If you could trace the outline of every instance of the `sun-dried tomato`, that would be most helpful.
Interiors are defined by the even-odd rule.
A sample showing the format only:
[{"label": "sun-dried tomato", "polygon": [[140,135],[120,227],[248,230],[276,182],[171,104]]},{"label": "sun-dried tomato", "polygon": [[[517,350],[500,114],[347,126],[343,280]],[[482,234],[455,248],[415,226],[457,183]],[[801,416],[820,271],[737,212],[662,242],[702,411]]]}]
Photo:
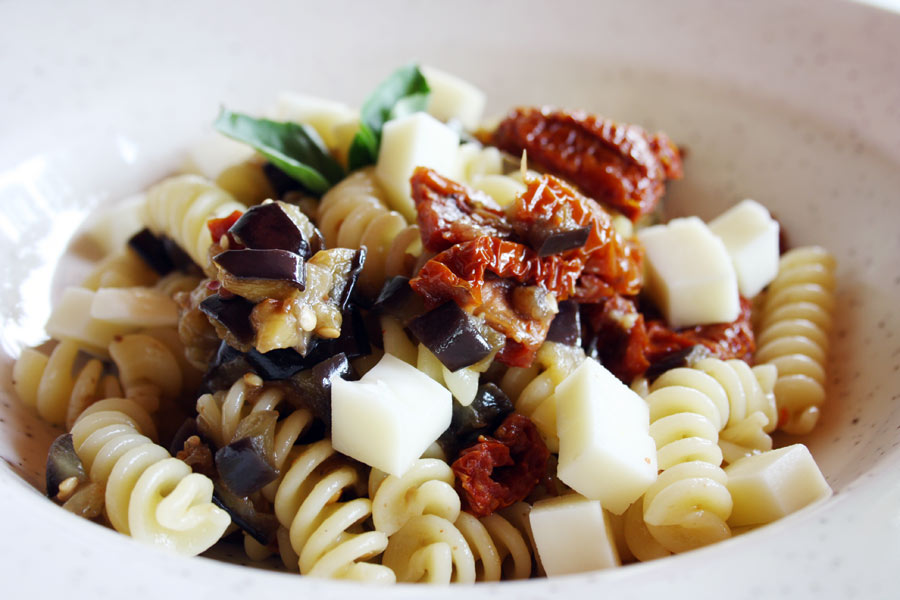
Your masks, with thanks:
[{"label": "sun-dried tomato", "polygon": [[490,279],[485,281],[481,291],[482,303],[474,312],[475,315],[483,315],[489,326],[507,336],[507,342],[497,355],[497,359],[507,365],[525,367],[530,366],[537,352],[547,335],[554,313],[549,312],[539,315],[527,315],[516,307],[513,298],[516,289],[521,290],[526,289],[506,279]]},{"label": "sun-dried tomato", "polygon": [[425,167],[417,167],[410,180],[412,195],[417,211],[417,221],[425,248],[433,252],[440,252],[458,243],[475,239],[482,236],[507,237],[511,227],[504,218],[504,212],[490,196],[450,180]]},{"label": "sun-dried tomato", "polygon": [[724,360],[735,358],[750,362],[755,349],[755,340],[751,323],[751,303],[745,298],[741,297],[740,302],[741,309],[738,317],[734,322],[702,325],[674,330],[670,329],[663,320],[655,320],[647,322],[647,332],[649,339],[648,358],[652,363],[671,353],[697,344],[705,346],[715,356]]},{"label": "sun-dried tomato", "polygon": [[527,417],[514,412],[507,417],[494,433],[493,437],[480,436],[478,443],[463,451],[452,466],[465,510],[480,518],[525,499],[546,474],[549,452],[536,427]]},{"label": "sun-dried tomato", "polygon": [[683,175],[680,152],[664,133],[651,136],[639,126],[622,124],[581,111],[568,111],[545,108],[516,108],[503,120],[487,141],[516,156],[526,151],[529,159],[547,171],[566,178],[576,184],[585,194],[618,210],[633,220],[653,211],[664,191],[666,179],[678,179]]},{"label": "sun-dried tomato", "polygon": [[[207,226],[210,232],[212,241],[217,243],[240,218],[243,214],[243,211],[236,210],[224,217],[211,219],[207,222]],[[233,243],[234,239],[229,236],[231,242]]]}]

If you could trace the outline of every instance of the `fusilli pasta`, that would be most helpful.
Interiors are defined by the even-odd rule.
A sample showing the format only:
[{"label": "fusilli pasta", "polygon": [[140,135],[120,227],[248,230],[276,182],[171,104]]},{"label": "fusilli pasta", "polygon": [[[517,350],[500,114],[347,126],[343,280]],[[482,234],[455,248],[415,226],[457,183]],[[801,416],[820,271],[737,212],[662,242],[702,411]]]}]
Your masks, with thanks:
[{"label": "fusilli pasta", "polygon": [[460,499],[453,487],[455,478],[451,468],[443,461],[436,459],[419,459],[402,477],[392,476],[373,468],[369,477],[369,496],[372,500],[372,516],[375,529],[389,536],[396,532],[413,517],[424,514],[433,514],[454,522],[460,513]]}]

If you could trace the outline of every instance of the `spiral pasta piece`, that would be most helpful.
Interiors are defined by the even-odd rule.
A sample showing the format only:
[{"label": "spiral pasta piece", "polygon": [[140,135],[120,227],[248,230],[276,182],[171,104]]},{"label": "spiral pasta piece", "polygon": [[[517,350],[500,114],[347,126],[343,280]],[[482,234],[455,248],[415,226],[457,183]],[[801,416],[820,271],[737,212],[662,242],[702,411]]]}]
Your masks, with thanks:
[{"label": "spiral pasta piece", "polygon": [[227,216],[234,211],[244,211],[246,207],[222,189],[203,177],[188,174],[171,177],[150,188],[147,193],[145,208],[145,223],[156,235],[165,235],[174,241],[202,268],[207,269],[209,260],[208,251],[213,241],[206,225],[209,219]]},{"label": "spiral pasta piece", "polygon": [[222,535],[230,523],[230,516],[211,502],[214,484],[205,476],[194,472],[183,462],[170,456],[168,452],[144,434],[155,436],[152,419],[144,408],[132,400],[119,398],[99,401],[83,412],[72,428],[73,445],[93,483],[105,484],[105,510],[110,522],[115,529],[136,539],[188,555],[199,554],[213,545]]},{"label": "spiral pasta piece", "polygon": [[509,369],[501,380],[500,387],[514,403],[516,411],[528,417],[533,421],[551,452],[559,453],[559,441],[556,430],[556,405],[554,393],[557,386],[586,359],[582,348],[546,341],[541,347],[532,366],[527,368],[513,367]]},{"label": "spiral pasta piece", "polygon": [[474,583],[476,579],[475,559],[465,537],[453,523],[439,516],[426,514],[412,518],[397,532],[390,537],[382,560],[383,564],[395,573],[398,581],[410,583],[418,582],[438,584],[457,583]]},{"label": "spiral pasta piece", "polygon": [[732,510],[732,498],[726,486],[727,476],[720,466],[724,457],[718,445],[718,433],[729,422],[730,404],[727,392],[715,378],[698,369],[678,368],[666,372],[654,382],[646,399],[650,412],[650,435],[655,439],[660,476],[643,495],[644,520],[651,535],[670,552],[682,552],[727,538],[731,534],[726,522]]},{"label": "spiral pasta piece", "polygon": [[466,540],[475,560],[476,566],[476,581],[499,581],[503,579],[525,579],[530,576],[532,568],[532,551],[521,532],[500,514],[494,513],[486,517],[479,519],[468,513],[462,512],[454,524]]},{"label": "spiral pasta piece", "polygon": [[367,250],[366,260],[357,285],[368,295],[377,294],[386,279],[398,275],[409,275],[422,249],[418,226],[407,222],[401,214],[388,208],[384,193],[376,180],[372,167],[354,172],[328,191],[322,198],[318,208],[317,223],[328,247],[359,248],[365,246]]},{"label": "spiral pasta piece", "polygon": [[774,391],[780,417],[780,429],[792,434],[806,434],[813,429],[818,420],[820,407],[825,399],[825,369],[829,344],[828,337],[832,322],[835,258],[822,247],[811,246],[793,249],[782,256],[779,263],[778,274],[767,290],[762,306],[755,362],[776,365],[778,373]]},{"label": "spiral pasta piece", "polygon": [[453,487],[455,479],[452,469],[442,460],[425,458],[417,460],[410,469],[400,477],[387,474],[377,469],[372,469],[369,478],[369,496],[372,500],[372,517],[376,531],[381,531],[389,536],[396,532],[413,517],[425,514],[433,514],[453,522],[460,514],[461,503],[458,494]]},{"label": "spiral pasta piece", "polygon": [[276,518],[289,534],[279,542],[280,548],[286,541],[296,554],[300,572],[307,575],[384,583],[395,581],[394,572],[385,566],[362,562],[383,552],[388,543],[387,536],[380,531],[356,532],[359,525],[371,515],[371,500],[362,497],[347,501],[339,501],[343,489],[354,488],[360,481],[358,470],[336,453],[327,439],[302,448],[293,461],[278,487],[274,501]]}]

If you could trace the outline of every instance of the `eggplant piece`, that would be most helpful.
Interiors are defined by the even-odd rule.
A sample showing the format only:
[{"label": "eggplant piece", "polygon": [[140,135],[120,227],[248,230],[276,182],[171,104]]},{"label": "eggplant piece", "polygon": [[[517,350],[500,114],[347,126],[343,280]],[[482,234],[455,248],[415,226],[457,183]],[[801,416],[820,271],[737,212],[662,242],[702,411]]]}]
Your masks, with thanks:
[{"label": "eggplant piece", "polygon": [[203,271],[201,267],[195,263],[191,257],[174,240],[164,235],[161,239],[166,252],[169,258],[177,270],[191,274],[195,274],[199,276],[203,276]]},{"label": "eggplant piece", "polygon": [[534,228],[527,233],[527,240],[529,244],[536,252],[539,257],[543,257],[582,247],[586,243],[591,229],[590,224],[572,229]]},{"label": "eggplant piece", "polygon": [[232,347],[227,342],[222,341],[203,378],[203,385],[205,389],[211,392],[228,389],[246,373],[254,370],[244,353]]},{"label": "eggplant piece", "polygon": [[576,346],[581,345],[581,336],[580,313],[578,303],[572,300],[566,300],[558,304],[558,312],[551,322],[549,330],[545,340],[572,346]]},{"label": "eggplant piece", "polygon": [[408,326],[417,339],[422,343],[452,372],[479,362],[491,352],[491,346],[473,323],[472,318],[453,301],[449,301],[412,320]]},{"label": "eggplant piece", "polygon": [[158,237],[151,232],[148,228],[145,228],[132,236],[127,242],[129,247],[137,253],[140,258],[158,274],[164,276],[170,273],[175,269],[175,265],[172,260],[162,238]]},{"label": "eggplant piece", "polygon": [[202,301],[199,306],[200,311],[229,331],[239,343],[248,344],[252,342],[255,333],[250,320],[250,315],[255,304],[239,296],[233,296],[229,298],[224,298],[219,294],[213,294]]},{"label": "eggplant piece", "polygon": [[422,297],[414,292],[409,284],[410,278],[403,276],[396,276],[386,281],[372,307],[373,311],[395,317],[405,325],[415,318],[426,312]]},{"label": "eggplant piece", "polygon": [[215,454],[215,464],[223,482],[231,492],[239,496],[246,496],[257,491],[278,477],[278,472],[270,462],[261,454],[251,438],[244,437],[221,448]]},{"label": "eggplant piece", "polygon": [[644,377],[651,383],[665,372],[672,369],[683,367],[689,367],[698,361],[711,356],[709,349],[700,344],[678,350],[671,353],[651,364],[644,373]]},{"label": "eggplant piece", "polygon": [[305,262],[301,256],[290,251],[269,249],[265,250],[242,249],[240,250],[228,250],[215,256],[213,260],[220,269],[219,277],[223,287],[231,292],[256,302],[269,298],[284,298],[295,290],[304,290],[306,282]]},{"label": "eggplant piece", "polygon": [[311,256],[309,241],[305,237],[300,229],[286,213],[278,203],[273,202],[250,207],[232,226],[228,231],[238,242],[250,249],[279,249],[295,253],[305,258]]},{"label": "eggplant piece", "polygon": [[298,393],[300,402],[329,427],[331,423],[331,395],[332,379],[336,377],[350,379],[352,374],[352,368],[347,357],[344,353],[340,353],[319,363],[312,368],[295,374],[291,379],[292,386]]},{"label": "eggplant piece", "polygon": [[371,348],[369,334],[361,311],[353,305],[342,313],[342,325],[340,334],[338,338],[331,339],[313,338],[316,342],[305,358],[306,365],[315,365],[327,359],[340,353],[344,354],[350,359],[371,354]]},{"label": "eggplant piece", "polygon": [[236,525],[261,544],[267,546],[274,542],[279,523],[274,515],[258,512],[249,499],[238,496],[229,490],[220,479],[214,479],[213,483],[214,487],[212,502],[229,514]]},{"label": "eggplant piece", "polygon": [[332,287],[332,297],[338,297],[338,305],[341,311],[347,310],[346,308],[364,265],[367,255],[367,250],[364,246],[355,251],[348,263],[341,269],[333,268],[333,274],[336,280]]},{"label": "eggplant piece", "polygon": [[195,418],[187,418],[178,429],[175,433],[169,445],[169,453],[173,456],[175,456],[184,449],[185,442],[192,436],[200,436]]},{"label": "eggplant piece", "polygon": [[251,370],[265,380],[285,380],[302,370],[309,367],[307,361],[295,350],[291,348],[277,349],[262,354],[253,347],[245,356],[247,362],[250,366]]},{"label": "eggplant piece", "polygon": [[74,476],[80,482],[89,481],[83,463],[75,451],[71,432],[56,437],[49,450],[46,465],[46,489],[48,497],[53,498],[58,495],[60,483]]},{"label": "eggplant piece", "polygon": [[447,456],[448,463],[454,461],[460,450],[476,443],[479,435],[491,434],[514,409],[512,402],[498,386],[492,383],[481,385],[473,402],[468,406],[462,406],[457,402],[453,402],[453,411],[451,423],[447,430],[441,435],[438,441]]}]

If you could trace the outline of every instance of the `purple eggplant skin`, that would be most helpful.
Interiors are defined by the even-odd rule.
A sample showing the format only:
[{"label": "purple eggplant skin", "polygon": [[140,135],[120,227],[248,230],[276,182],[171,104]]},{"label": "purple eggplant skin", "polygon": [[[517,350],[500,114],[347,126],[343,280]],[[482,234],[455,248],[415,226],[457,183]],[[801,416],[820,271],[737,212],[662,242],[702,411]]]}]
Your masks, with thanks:
[{"label": "purple eggplant skin", "polygon": [[196,418],[187,418],[175,432],[169,445],[169,453],[173,456],[175,456],[184,449],[184,445],[187,439],[193,436],[201,437],[197,425]]},{"label": "purple eggplant skin", "polygon": [[342,313],[342,325],[340,334],[338,338],[331,339],[313,338],[317,341],[305,358],[306,364],[310,366],[315,365],[332,356],[343,353],[350,359],[368,355],[372,352],[369,335],[362,313],[356,306],[352,305]]},{"label": "purple eggplant skin", "polygon": [[203,389],[210,393],[228,389],[245,374],[253,370],[244,353],[230,346],[223,339],[203,378]]},{"label": "purple eggplant skin", "polygon": [[304,260],[300,255],[290,251],[273,249],[242,249],[240,250],[228,250],[215,256],[212,260],[220,267],[236,278],[250,280],[266,280],[283,281],[302,291],[305,287],[305,278],[306,272]]},{"label": "purple eggplant skin", "polygon": [[257,512],[252,503],[246,498],[238,496],[229,490],[219,478],[213,481],[214,487],[212,502],[229,514],[236,525],[260,543],[265,546],[274,542],[278,526],[278,522],[274,515]]},{"label": "purple eggplant skin", "polygon": [[346,310],[352,294],[364,265],[367,255],[367,251],[366,247],[361,247],[355,252],[345,276],[341,282],[333,286],[332,293],[338,297],[338,305],[342,312]]},{"label": "purple eggplant skin", "polygon": [[528,237],[528,242],[540,258],[582,247],[587,241],[590,231],[590,226],[586,225],[578,228],[561,230],[541,229],[531,233]]},{"label": "purple eggplant skin", "polygon": [[295,350],[291,348],[278,349],[265,353],[261,353],[252,347],[246,355],[246,359],[252,370],[264,380],[283,380],[288,379],[296,373],[308,367],[308,362]]},{"label": "purple eggplant skin", "polygon": [[385,314],[396,318],[405,325],[415,318],[426,312],[422,297],[415,293],[409,285],[410,277],[396,276],[386,281],[373,305],[372,310],[380,314]]},{"label": "purple eggplant skin", "polygon": [[296,374],[291,378],[291,386],[298,392],[297,401],[310,410],[317,417],[325,423],[328,428],[331,424],[331,390],[333,377],[352,379],[354,373],[345,353],[340,353],[319,363],[312,368]]},{"label": "purple eggplant skin", "polygon": [[275,202],[254,206],[247,210],[232,226],[229,231],[236,241],[250,249],[268,249],[283,250],[295,253],[305,258],[311,256],[311,245],[297,226],[285,212],[279,204]]},{"label": "purple eggplant skin", "polygon": [[558,303],[558,313],[554,316],[547,334],[546,340],[572,346],[580,346],[582,341],[580,313],[578,303],[572,300],[568,300]]},{"label": "purple eggplant skin", "polygon": [[59,493],[59,485],[67,479],[74,477],[83,482],[89,480],[83,464],[80,458],[75,451],[71,432],[56,437],[49,450],[46,465],[46,489],[48,497],[53,498]]},{"label": "purple eggplant skin", "polygon": [[671,353],[651,364],[644,373],[644,377],[651,383],[668,370],[684,367],[688,367],[697,361],[710,356],[710,352],[704,345],[696,345],[675,351]]},{"label": "purple eggplant skin", "polygon": [[257,491],[278,477],[278,471],[268,461],[253,442],[252,438],[242,438],[219,449],[215,454],[215,462],[217,470],[224,484],[235,494],[239,496],[246,496]]},{"label": "purple eggplant skin", "polygon": [[170,273],[175,269],[175,265],[169,254],[162,238],[156,236],[149,229],[145,228],[132,236],[127,243],[130,248],[149,266],[160,276],[164,276]]},{"label": "purple eggplant skin", "polygon": [[512,402],[498,386],[492,383],[480,385],[473,403],[468,406],[463,406],[454,401],[452,419],[449,428],[439,437],[438,442],[444,451],[448,462],[452,462],[458,455],[459,451],[476,443],[480,435],[490,435],[514,409]]},{"label": "purple eggplant skin", "polygon": [[468,314],[463,311],[455,302],[449,301],[410,321],[408,327],[417,339],[427,347],[451,372],[475,364],[490,354],[491,346],[478,330]]},{"label": "purple eggplant skin", "polygon": [[213,294],[202,301],[198,308],[211,319],[215,320],[231,332],[240,343],[251,343],[255,335],[250,319],[254,304],[239,296],[233,296],[229,298],[224,298],[218,294]]}]

